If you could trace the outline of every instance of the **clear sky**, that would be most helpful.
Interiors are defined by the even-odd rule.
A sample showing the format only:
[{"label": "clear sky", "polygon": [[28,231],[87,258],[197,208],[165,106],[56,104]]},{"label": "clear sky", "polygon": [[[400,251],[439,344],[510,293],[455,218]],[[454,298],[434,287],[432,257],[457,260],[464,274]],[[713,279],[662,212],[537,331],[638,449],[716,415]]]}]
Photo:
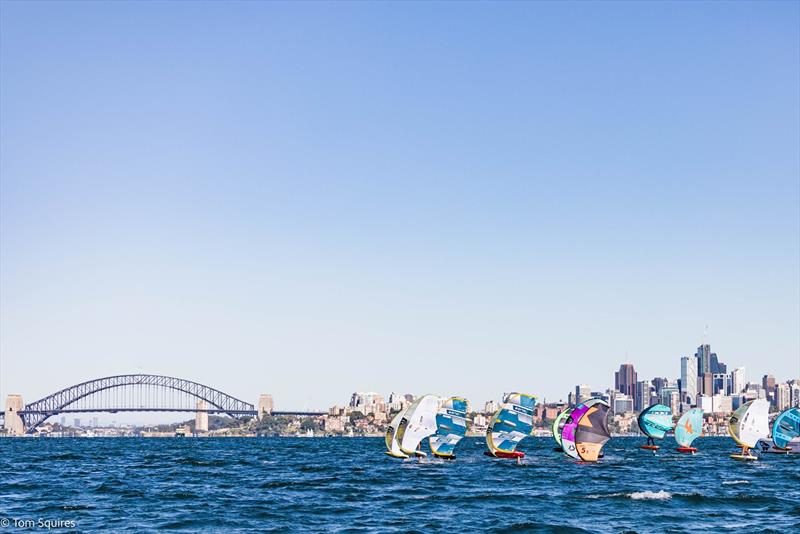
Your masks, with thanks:
[{"label": "clear sky", "polygon": [[254,402],[261,391],[274,393],[277,409],[321,408],[346,402],[353,391],[461,394],[479,403],[516,389],[556,400],[580,382],[605,390],[626,355],[643,377],[678,377],[680,356],[692,354],[704,335],[728,366],[746,366],[751,381],[768,372],[783,380],[800,376],[800,10],[798,2],[558,3],[317,3],[3,2],[0,9],[0,397],[16,391],[29,401],[76,382],[111,374],[146,372],[194,379]]}]

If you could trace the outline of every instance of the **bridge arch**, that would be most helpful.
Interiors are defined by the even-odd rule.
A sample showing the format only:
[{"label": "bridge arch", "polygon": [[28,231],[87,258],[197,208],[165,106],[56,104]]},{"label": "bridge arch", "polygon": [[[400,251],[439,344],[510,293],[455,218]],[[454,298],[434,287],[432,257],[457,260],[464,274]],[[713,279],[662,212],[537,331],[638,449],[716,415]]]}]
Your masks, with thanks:
[{"label": "bridge arch", "polygon": [[[143,385],[175,390],[195,397],[208,403],[215,411],[235,417],[248,414],[255,414],[255,406],[214,388],[189,380],[161,375],[143,374],[127,374],[94,379],[68,387],[26,405],[24,411],[20,413],[24,419],[26,431],[31,433],[48,418],[61,412],[82,399],[115,388]],[[107,411],[118,411],[110,409]]]}]

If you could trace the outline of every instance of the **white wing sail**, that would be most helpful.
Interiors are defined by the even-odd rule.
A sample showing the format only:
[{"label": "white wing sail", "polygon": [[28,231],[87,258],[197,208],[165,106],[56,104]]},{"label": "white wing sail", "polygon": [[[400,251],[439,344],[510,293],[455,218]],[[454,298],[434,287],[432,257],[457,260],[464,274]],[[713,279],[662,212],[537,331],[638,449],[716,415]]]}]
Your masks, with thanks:
[{"label": "white wing sail", "polygon": [[396,438],[397,431],[400,423],[407,410],[408,409],[401,409],[395,416],[390,423],[385,436],[387,451],[388,455],[398,458],[408,458],[408,456],[401,451],[399,444]]},{"label": "white wing sail", "polygon": [[416,449],[423,439],[432,435],[437,432],[436,415],[441,400],[433,395],[424,395],[411,404],[399,423],[396,437],[401,452],[407,455],[418,455],[423,456],[426,454]]},{"label": "white wing sail", "polygon": [[752,448],[756,446],[757,442],[761,439],[766,439],[769,434],[769,424],[768,420],[769,402],[764,399],[756,399],[745,404],[735,411],[730,420],[729,425],[729,430],[732,437],[740,446]]}]

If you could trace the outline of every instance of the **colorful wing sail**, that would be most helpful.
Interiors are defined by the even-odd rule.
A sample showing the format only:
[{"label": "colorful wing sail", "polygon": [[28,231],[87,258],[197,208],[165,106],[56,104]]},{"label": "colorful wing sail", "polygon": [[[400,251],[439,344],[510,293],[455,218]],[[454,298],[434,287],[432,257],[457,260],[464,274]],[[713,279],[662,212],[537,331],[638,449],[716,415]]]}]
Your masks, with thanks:
[{"label": "colorful wing sail", "polygon": [[673,426],[672,412],[670,408],[660,404],[656,404],[647,408],[640,413],[637,420],[640,429],[648,437],[656,439],[663,439],[667,431],[671,430]]},{"label": "colorful wing sail", "polygon": [[767,437],[769,433],[768,420],[769,402],[764,399],[758,399],[748,402],[739,407],[732,415],[729,421],[729,433],[736,443],[743,447],[754,448],[759,440]]},{"label": "colorful wing sail", "polygon": [[454,456],[454,450],[459,441],[465,436],[467,428],[466,423],[466,416],[468,409],[468,401],[462,398],[454,397],[448,399],[443,402],[436,415],[436,420],[437,428],[436,433],[429,438],[429,442],[431,449],[436,456],[450,458]]},{"label": "colorful wing sail", "polygon": [[533,416],[536,397],[531,395],[519,393],[511,393],[506,396],[503,403],[493,417],[487,430],[486,442],[489,450],[493,455],[497,452],[508,453],[514,452],[518,444],[526,437],[533,433]]},{"label": "colorful wing sail", "polygon": [[786,449],[790,441],[800,435],[800,408],[791,408],[784,411],[775,419],[772,432],[773,436],[773,441],[776,446],[782,449]]},{"label": "colorful wing sail", "polygon": [[400,449],[406,455],[425,455],[417,449],[422,440],[436,432],[436,415],[440,401],[438,397],[431,395],[423,395],[411,404],[398,425],[397,438]]},{"label": "colorful wing sail", "polygon": [[674,433],[675,439],[679,446],[684,447],[690,447],[693,441],[702,435],[703,411],[701,408],[693,408],[683,414],[675,427]]},{"label": "colorful wing sail", "polygon": [[405,414],[407,409],[399,411],[392,420],[389,425],[386,432],[385,439],[388,455],[398,458],[408,458],[408,456],[401,451],[398,441],[396,437],[399,425]]},{"label": "colorful wing sail", "polygon": [[610,431],[608,427],[607,418],[610,405],[604,401],[598,399],[598,402],[593,403],[586,412],[580,419],[575,430],[575,444],[576,450],[581,460],[588,462],[596,462],[604,445],[611,437]]},{"label": "colorful wing sail", "polygon": [[599,399],[590,399],[582,403],[578,404],[569,415],[563,428],[561,433],[562,441],[562,449],[567,455],[575,459],[579,459],[575,441],[575,432],[580,420],[592,406],[598,402],[603,402]]},{"label": "colorful wing sail", "polygon": [[563,428],[566,423],[569,416],[573,409],[568,407],[557,416],[553,422],[552,427],[552,431],[553,437],[559,446],[562,446],[562,442],[561,435]]}]

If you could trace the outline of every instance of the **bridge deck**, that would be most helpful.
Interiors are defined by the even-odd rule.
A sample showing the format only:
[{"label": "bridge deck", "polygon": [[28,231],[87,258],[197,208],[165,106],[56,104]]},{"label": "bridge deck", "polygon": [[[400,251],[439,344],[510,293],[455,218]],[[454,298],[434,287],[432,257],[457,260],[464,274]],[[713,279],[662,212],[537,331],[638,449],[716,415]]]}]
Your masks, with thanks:
[{"label": "bridge deck", "polygon": [[[225,410],[212,408],[208,409],[184,408],[144,408],[97,408],[75,409],[43,410],[20,410],[19,415],[33,414],[46,415],[50,416],[68,413],[107,413],[130,412],[188,412],[190,413],[203,412],[211,414],[228,413],[245,416],[247,415],[254,416],[258,415],[258,412],[254,410]],[[269,415],[278,416],[322,416],[327,414],[325,412],[299,411],[273,411]],[[0,412],[0,416],[4,416],[4,412]]]}]

